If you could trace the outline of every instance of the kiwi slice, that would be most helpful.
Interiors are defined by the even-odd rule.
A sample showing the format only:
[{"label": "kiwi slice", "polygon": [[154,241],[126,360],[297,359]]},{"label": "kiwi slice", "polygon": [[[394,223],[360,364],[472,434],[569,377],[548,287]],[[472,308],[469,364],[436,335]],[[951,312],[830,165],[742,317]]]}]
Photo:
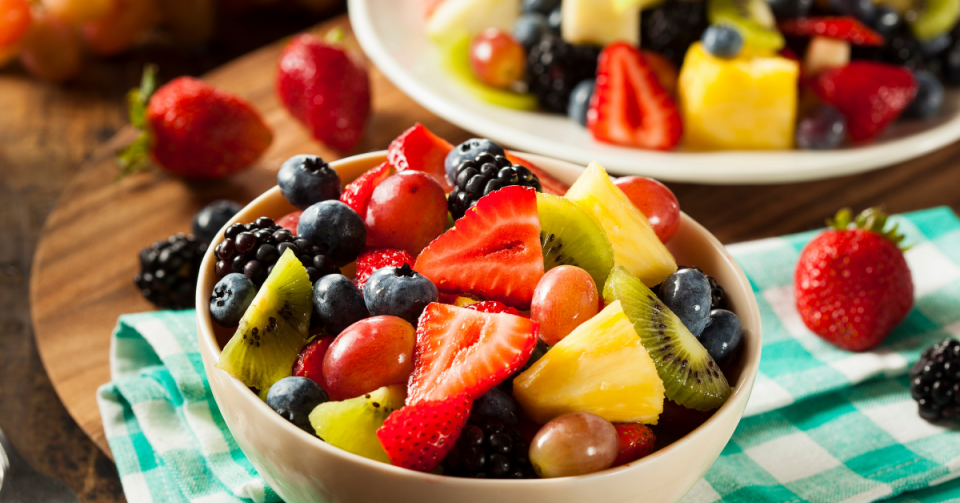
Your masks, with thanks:
[{"label": "kiwi slice", "polygon": [[915,0],[906,17],[916,38],[922,42],[929,41],[946,33],[955,25],[960,17],[960,0]]},{"label": "kiwi slice", "polygon": [[308,418],[318,437],[333,446],[373,460],[390,463],[389,458],[379,442],[376,432],[391,413],[402,407],[406,396],[404,384],[383,387],[364,395],[343,401],[321,403],[311,413]]},{"label": "kiwi slice", "polygon": [[664,384],[666,397],[687,408],[703,411],[715,410],[724,403],[731,393],[731,388],[719,367],[693,334],[687,330],[677,316],[668,309],[648,287],[622,267],[616,267],[609,276],[603,291],[604,300],[608,305],[619,300],[625,313],[632,323],[643,344],[655,363],[658,373]]},{"label": "kiwi slice", "polygon": [[261,390],[268,390],[276,381],[291,375],[294,362],[307,339],[312,306],[312,285],[306,270],[294,253],[288,248],[280,258],[241,319],[238,329],[222,351],[217,367],[244,382],[247,386]]},{"label": "kiwi slice", "polygon": [[772,11],[766,0],[709,0],[708,9],[708,17],[711,23],[718,24],[727,24],[737,30],[744,39],[744,46],[772,51],[777,51],[784,46],[785,40],[776,28],[776,21]]},{"label": "kiwi slice", "polygon": [[543,252],[545,271],[561,265],[570,265],[582,268],[590,274],[596,284],[598,291],[602,291],[604,283],[610,271],[614,266],[614,254],[612,246],[603,229],[582,209],[575,203],[562,197],[543,193],[537,193],[538,214],[541,226],[540,238]]}]

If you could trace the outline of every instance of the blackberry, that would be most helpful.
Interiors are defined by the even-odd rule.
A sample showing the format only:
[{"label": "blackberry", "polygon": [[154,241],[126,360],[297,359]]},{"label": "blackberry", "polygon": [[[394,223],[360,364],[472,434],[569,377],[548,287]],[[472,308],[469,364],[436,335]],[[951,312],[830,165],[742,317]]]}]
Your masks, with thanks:
[{"label": "blackberry", "polygon": [[946,339],[924,350],[918,362],[910,369],[910,388],[912,397],[917,401],[920,416],[928,421],[947,420],[960,421],[960,341],[953,339]]},{"label": "blackberry", "polygon": [[548,33],[537,43],[533,45],[528,54],[527,69],[529,90],[537,96],[540,106],[547,111],[557,113],[566,113],[570,95],[576,85],[581,81],[594,78],[601,48],[588,45],[571,45],[554,33]]},{"label": "blackberry", "polygon": [[525,479],[537,478],[528,456],[529,446],[520,433],[516,426],[508,425],[498,418],[482,416],[472,413],[457,442],[443,462],[444,475],[469,478]]},{"label": "blackberry", "polygon": [[909,32],[909,28],[904,24],[895,33],[887,37],[886,43],[880,47],[853,46],[851,52],[851,59],[863,59],[893,64],[913,70],[927,68],[920,42]]},{"label": "blackberry", "polygon": [[158,241],[140,251],[141,272],[135,276],[134,281],[144,297],[161,309],[185,309],[195,307],[195,290],[201,262],[208,245],[200,242],[191,235],[178,233],[165,240]]},{"label": "blackberry", "polygon": [[683,59],[690,45],[699,40],[702,34],[709,24],[706,13],[705,1],[668,0],[657,7],[643,10],[641,14],[640,45],[644,49],[660,53],[678,67],[682,66]]},{"label": "blackberry", "polygon": [[480,198],[504,187],[516,185],[533,188],[539,192],[543,191],[539,178],[525,166],[512,164],[506,157],[499,155],[495,156],[485,152],[478,155],[472,160],[467,160],[460,163],[456,170],[455,186],[448,199],[448,208],[454,220],[461,218],[469,208],[475,205]]},{"label": "blackberry", "polygon": [[[715,278],[705,273],[703,270],[696,266],[686,266],[680,265],[677,270],[686,269],[693,269],[704,275],[708,281],[710,286],[711,304],[711,311],[717,309],[726,309],[725,294],[723,287],[719,285]],[[654,287],[653,291],[659,296],[661,284]]]},{"label": "blackberry", "polygon": [[339,270],[320,248],[303,239],[298,239],[289,231],[275,224],[273,220],[267,217],[261,217],[251,224],[234,224],[224,231],[224,239],[215,250],[217,259],[216,272],[218,280],[233,272],[242,273],[252,280],[257,287],[261,286],[282,254],[288,249],[292,249],[306,269],[312,283],[328,274],[339,274]]}]

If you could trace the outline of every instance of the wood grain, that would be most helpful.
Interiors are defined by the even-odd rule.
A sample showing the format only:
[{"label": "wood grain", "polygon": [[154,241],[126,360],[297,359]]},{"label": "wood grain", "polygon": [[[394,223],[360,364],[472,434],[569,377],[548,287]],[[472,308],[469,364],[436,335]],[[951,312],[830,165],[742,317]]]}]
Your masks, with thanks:
[{"label": "wood grain", "polygon": [[[278,105],[272,87],[275,60],[282,46],[281,42],[245,56],[209,74],[206,80],[249,98],[275,130],[275,143],[253,170],[219,183],[189,183],[157,173],[143,174],[111,184],[115,169],[111,156],[113,150],[131,140],[134,133],[125,129],[103,147],[69,184],[46,224],[34,262],[31,290],[32,314],[40,353],[54,387],[79,426],[108,453],[94,396],[95,388],[108,380],[108,340],[118,315],[153,308],[136,291],[131,279],[137,270],[137,251],[151,242],[188,229],[191,215],[209,201],[224,197],[246,202],[275,183],[275,174],[281,162],[294,153],[315,153],[330,159],[386,147],[391,139],[415,122],[422,122],[434,132],[456,144],[471,135],[435,117],[402,94],[377,71],[371,69],[374,111],[364,142],[351,153],[334,152],[317,143]],[[812,229],[841,206],[860,208],[881,203],[895,213],[943,204],[960,209],[959,143],[909,163],[863,175],[791,185],[718,187],[670,183],[685,210],[726,243]],[[348,29],[343,18],[335,23]]]}]

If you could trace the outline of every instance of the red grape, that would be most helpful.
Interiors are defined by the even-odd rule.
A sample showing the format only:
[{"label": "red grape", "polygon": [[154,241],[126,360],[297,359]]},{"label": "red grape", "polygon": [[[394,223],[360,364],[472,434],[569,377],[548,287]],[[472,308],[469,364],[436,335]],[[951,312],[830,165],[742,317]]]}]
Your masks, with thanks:
[{"label": "red grape", "polygon": [[19,51],[21,42],[28,32],[31,24],[31,13],[30,4],[25,0],[0,0],[0,66],[13,59]]},{"label": "red grape", "polygon": [[366,215],[367,237],[367,246],[402,249],[414,256],[418,255],[429,243],[443,232],[447,219],[447,204],[444,190],[435,179],[425,172],[407,170],[389,177],[378,185],[371,196]]},{"label": "red grape", "polygon": [[327,391],[332,400],[342,400],[356,397],[388,385],[405,383],[413,369],[413,353],[416,342],[415,328],[403,319],[392,316],[377,316],[359,321],[345,329],[329,347],[323,361],[323,373]]},{"label": "red grape", "polygon": [[631,201],[648,219],[661,242],[666,243],[677,231],[680,221],[680,210],[678,200],[671,190],[658,181],[651,178],[632,176],[618,178],[615,183],[628,197]]},{"label": "red grape", "polygon": [[611,423],[599,416],[589,413],[579,412],[562,415],[550,421],[539,430],[530,445],[529,458],[538,475],[545,478],[581,475],[591,473],[609,468],[616,458],[619,450],[619,441],[617,431]]},{"label": "red grape", "polygon": [[576,266],[563,265],[547,271],[536,286],[531,306],[531,319],[540,323],[539,337],[545,343],[552,346],[559,342],[581,324],[599,312],[599,297],[598,290],[591,276],[584,270]]},{"label": "red grape", "polygon": [[475,75],[484,83],[493,87],[506,88],[522,78],[525,72],[526,60],[525,52],[522,46],[509,35],[496,28],[488,28],[476,36],[469,46],[469,63]]},{"label": "red grape", "polygon": [[83,58],[79,36],[72,27],[60,19],[49,14],[42,14],[34,19],[32,28],[23,41],[20,56],[20,60],[24,67],[33,75],[41,79],[56,82],[67,80],[77,74],[81,68]]}]

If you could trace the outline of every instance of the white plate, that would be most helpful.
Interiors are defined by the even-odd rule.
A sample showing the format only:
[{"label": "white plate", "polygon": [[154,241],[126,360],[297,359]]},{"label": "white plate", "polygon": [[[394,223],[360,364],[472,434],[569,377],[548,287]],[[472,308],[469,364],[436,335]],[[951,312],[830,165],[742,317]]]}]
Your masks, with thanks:
[{"label": "white plate", "polygon": [[356,36],[368,57],[400,89],[430,111],[463,128],[507,146],[585,165],[594,159],[613,173],[643,175],[671,181],[722,184],[750,184],[794,182],[826,178],[868,171],[914,158],[960,139],[960,94],[948,93],[946,109],[939,119],[926,122],[911,121],[896,124],[878,141],[867,146],[822,152],[796,151],[659,152],[613,146],[595,141],[585,129],[563,116],[513,110],[486,103],[473,96],[441,68],[439,51],[426,39],[419,3],[414,0],[348,0],[349,17]]}]

